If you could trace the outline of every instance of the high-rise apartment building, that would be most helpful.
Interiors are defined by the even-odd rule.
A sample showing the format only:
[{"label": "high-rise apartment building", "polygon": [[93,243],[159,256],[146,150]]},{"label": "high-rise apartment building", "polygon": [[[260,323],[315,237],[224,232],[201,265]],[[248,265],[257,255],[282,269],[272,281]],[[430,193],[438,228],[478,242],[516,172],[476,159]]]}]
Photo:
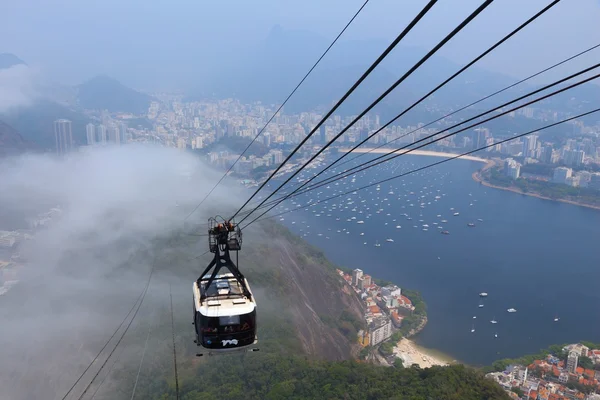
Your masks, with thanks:
[{"label": "high-rise apartment building", "polygon": [[64,155],[68,153],[72,150],[73,145],[72,134],[72,128],[71,121],[66,119],[61,119],[54,121],[54,129],[56,145],[56,151],[58,155]]},{"label": "high-rise apartment building", "polygon": [[101,144],[106,144],[107,142],[107,130],[105,125],[101,124],[99,125],[98,125],[96,130],[97,136],[97,142]]},{"label": "high-rise apartment building", "polygon": [[95,130],[95,126],[93,124],[89,123],[86,126],[86,132],[87,144],[91,146],[95,144],[96,142]]}]

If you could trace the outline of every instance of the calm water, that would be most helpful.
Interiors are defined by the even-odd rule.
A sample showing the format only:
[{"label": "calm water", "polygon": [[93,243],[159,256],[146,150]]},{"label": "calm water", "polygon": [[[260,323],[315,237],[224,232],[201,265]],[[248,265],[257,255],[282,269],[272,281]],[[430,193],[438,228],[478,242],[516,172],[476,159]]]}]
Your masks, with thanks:
[{"label": "calm water", "polygon": [[[474,365],[488,364],[499,358],[512,357],[534,352],[551,344],[583,340],[600,341],[600,211],[557,203],[484,187],[472,180],[471,173],[482,164],[469,161],[452,161],[384,184],[378,190],[374,187],[283,216],[283,223],[296,233],[323,250],[331,261],[349,268],[359,268],[375,277],[393,281],[400,286],[420,290],[428,306],[429,323],[417,339],[420,344],[442,351],[461,361]],[[440,160],[432,157],[407,156],[356,175],[354,183],[350,178],[341,183],[296,198],[299,204],[320,199]],[[479,292],[489,292],[480,309]],[[512,307],[519,311],[511,314],[505,310]],[[440,225],[451,234],[442,235]],[[495,326],[489,322],[494,318],[499,322]],[[422,231],[424,223],[430,226],[427,231]],[[476,227],[467,227],[468,222],[476,223]],[[554,323],[555,315],[561,319]],[[288,203],[285,207],[296,207]]]}]

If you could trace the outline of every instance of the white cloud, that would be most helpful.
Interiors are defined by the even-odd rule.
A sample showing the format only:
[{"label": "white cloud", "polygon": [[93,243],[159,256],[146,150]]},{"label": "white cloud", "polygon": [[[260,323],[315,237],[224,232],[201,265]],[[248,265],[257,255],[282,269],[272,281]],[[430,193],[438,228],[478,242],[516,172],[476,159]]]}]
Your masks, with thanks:
[{"label": "white cloud", "polygon": [[0,69],[0,113],[6,112],[18,107],[22,107],[30,105],[38,95],[36,88],[36,82],[38,75],[36,70],[25,65],[17,65],[4,69]]},{"label": "white cloud", "polygon": [[[154,248],[153,239],[160,236],[167,237],[175,230],[182,228],[184,218],[200,201],[220,176],[193,156],[178,150],[151,146],[124,146],[82,150],[66,159],[58,159],[48,155],[26,155],[0,162],[0,210],[16,215],[38,209],[45,210],[60,204],[64,214],[38,233],[21,251],[27,262],[20,274],[21,282],[0,299],[0,385],[3,397],[16,400],[37,398],[44,399],[60,398],[108,338],[132,305],[148,277],[153,252],[159,252],[160,265],[156,269],[150,294],[145,301],[137,323],[148,324],[152,308],[164,306],[164,287],[159,290],[156,286],[173,280],[178,288],[191,288],[191,282],[197,278],[194,273],[178,274],[172,272],[182,265],[194,272],[196,261],[185,264],[183,258],[197,256],[207,249],[206,237],[182,237],[170,245],[185,253],[176,264],[163,244]],[[226,214],[241,203],[241,189],[226,181],[189,220],[198,222],[203,234],[207,216],[214,212]],[[148,248],[150,255],[132,257],[141,248]],[[128,342],[127,347],[137,350],[136,344]],[[0,230],[6,227],[0,219]]]}]

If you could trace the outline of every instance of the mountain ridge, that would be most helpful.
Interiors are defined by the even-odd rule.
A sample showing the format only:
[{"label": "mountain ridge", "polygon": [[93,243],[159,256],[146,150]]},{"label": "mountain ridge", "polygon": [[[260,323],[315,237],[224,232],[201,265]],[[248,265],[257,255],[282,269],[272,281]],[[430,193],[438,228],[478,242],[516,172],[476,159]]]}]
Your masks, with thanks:
[{"label": "mountain ridge", "polygon": [[77,86],[77,94],[78,102],[80,106],[87,109],[106,110],[110,112],[128,112],[134,114],[145,114],[154,98],[151,96],[137,91],[124,85],[117,80],[106,75],[98,75]]},{"label": "mountain ridge", "polygon": [[29,150],[35,149],[35,146],[30,142],[24,139],[22,135],[15,129],[11,126],[0,120],[0,157],[19,154]]}]

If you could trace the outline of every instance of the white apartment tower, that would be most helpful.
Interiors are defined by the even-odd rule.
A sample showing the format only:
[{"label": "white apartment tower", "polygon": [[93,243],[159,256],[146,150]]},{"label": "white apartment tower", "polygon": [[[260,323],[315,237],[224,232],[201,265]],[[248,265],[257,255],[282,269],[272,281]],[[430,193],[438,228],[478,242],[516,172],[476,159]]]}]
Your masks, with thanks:
[{"label": "white apartment tower", "polygon": [[73,146],[72,133],[72,128],[71,121],[66,119],[60,119],[55,121],[54,122],[54,129],[56,145],[56,151],[58,155],[64,155],[71,151]]}]

